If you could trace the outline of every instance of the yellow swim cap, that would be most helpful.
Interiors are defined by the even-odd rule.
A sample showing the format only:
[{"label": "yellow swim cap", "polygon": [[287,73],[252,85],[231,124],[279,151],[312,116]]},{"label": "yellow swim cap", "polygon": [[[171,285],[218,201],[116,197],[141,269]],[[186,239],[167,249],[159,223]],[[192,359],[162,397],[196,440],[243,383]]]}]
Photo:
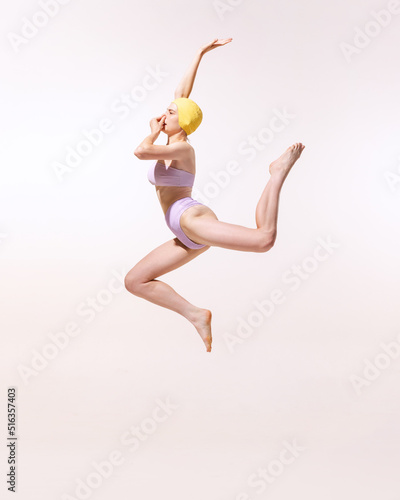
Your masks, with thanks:
[{"label": "yellow swim cap", "polygon": [[178,109],[178,119],[180,127],[185,131],[187,135],[191,134],[195,131],[202,121],[203,115],[201,110],[199,106],[192,100],[188,98],[181,97],[176,99],[172,102],[176,104]]}]

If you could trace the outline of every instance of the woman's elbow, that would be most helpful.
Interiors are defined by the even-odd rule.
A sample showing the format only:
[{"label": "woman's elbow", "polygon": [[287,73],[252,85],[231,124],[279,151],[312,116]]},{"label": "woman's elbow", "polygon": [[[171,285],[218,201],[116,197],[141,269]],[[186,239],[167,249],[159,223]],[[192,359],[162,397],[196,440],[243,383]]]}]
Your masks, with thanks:
[{"label": "woman's elbow", "polygon": [[137,158],[142,159],[143,159],[144,153],[144,149],[143,147],[139,147],[135,149],[134,154]]}]

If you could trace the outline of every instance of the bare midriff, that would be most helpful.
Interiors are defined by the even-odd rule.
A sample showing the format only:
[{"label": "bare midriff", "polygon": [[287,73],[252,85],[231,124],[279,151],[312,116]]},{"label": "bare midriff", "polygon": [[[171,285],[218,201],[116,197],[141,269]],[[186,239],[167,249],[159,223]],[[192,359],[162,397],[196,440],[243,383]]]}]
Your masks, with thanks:
[{"label": "bare midriff", "polygon": [[[155,187],[158,198],[162,209],[165,215],[170,205],[179,199],[186,197],[191,196],[192,191],[192,187],[188,186],[160,186],[156,185]],[[191,173],[195,174],[195,160],[194,151],[192,148],[192,154],[190,159],[185,160],[185,162],[174,160],[162,160],[168,168],[170,166],[174,168],[185,170]]]},{"label": "bare midriff", "polygon": [[192,187],[186,186],[188,187],[168,186],[159,186],[155,185],[156,191],[161,207],[165,215],[170,205],[179,199],[186,197],[191,196],[192,191]]}]

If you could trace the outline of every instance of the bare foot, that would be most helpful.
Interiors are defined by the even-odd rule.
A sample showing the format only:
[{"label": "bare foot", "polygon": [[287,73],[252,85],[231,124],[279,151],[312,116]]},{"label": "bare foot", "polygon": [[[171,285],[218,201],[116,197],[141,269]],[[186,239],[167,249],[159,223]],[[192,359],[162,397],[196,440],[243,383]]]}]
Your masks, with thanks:
[{"label": "bare foot", "polygon": [[191,322],[195,327],[200,335],[206,347],[207,352],[211,352],[212,335],[211,332],[211,322],[212,314],[210,310],[206,309],[199,309],[199,311]]},{"label": "bare foot", "polygon": [[293,165],[297,161],[305,147],[302,143],[296,143],[289,147],[278,159],[274,161],[270,164],[269,171],[271,175],[279,175],[285,179]]}]

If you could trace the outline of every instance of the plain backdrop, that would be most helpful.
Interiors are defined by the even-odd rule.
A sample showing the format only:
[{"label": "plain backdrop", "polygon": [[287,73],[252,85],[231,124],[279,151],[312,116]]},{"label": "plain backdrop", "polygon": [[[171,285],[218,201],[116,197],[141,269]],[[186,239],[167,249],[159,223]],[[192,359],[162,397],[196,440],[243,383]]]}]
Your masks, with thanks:
[{"label": "plain backdrop", "polygon": [[[398,66],[400,7],[394,2],[372,0],[336,1],[296,0],[152,1],[92,0],[58,3],[21,0],[1,5],[0,239],[2,499],[7,497],[7,387],[17,387],[18,453],[18,498],[28,500],[133,498],[191,500],[398,499],[400,330],[398,310],[400,172]],[[149,120],[164,112],[198,48],[216,38],[232,37],[234,41],[203,56],[191,96],[203,109],[203,123],[189,139],[196,152],[196,179],[192,197],[200,197],[224,221],[255,228],[255,207],[269,177],[268,165],[290,145],[299,141],[307,146],[284,184],[280,199],[277,242],[270,252],[259,254],[213,247],[183,267],[160,277],[189,301],[212,311],[213,350],[208,354],[194,327],[182,316],[130,294],[123,286],[123,276],[146,254],[174,236],[167,227],[153,186],[147,180],[148,161],[137,160],[132,151],[150,133]],[[277,126],[276,113],[291,116]],[[162,133],[155,144],[167,143]],[[109,132],[95,133],[102,125]],[[130,97],[132,108],[122,103]],[[237,169],[228,176],[228,165]]]}]

